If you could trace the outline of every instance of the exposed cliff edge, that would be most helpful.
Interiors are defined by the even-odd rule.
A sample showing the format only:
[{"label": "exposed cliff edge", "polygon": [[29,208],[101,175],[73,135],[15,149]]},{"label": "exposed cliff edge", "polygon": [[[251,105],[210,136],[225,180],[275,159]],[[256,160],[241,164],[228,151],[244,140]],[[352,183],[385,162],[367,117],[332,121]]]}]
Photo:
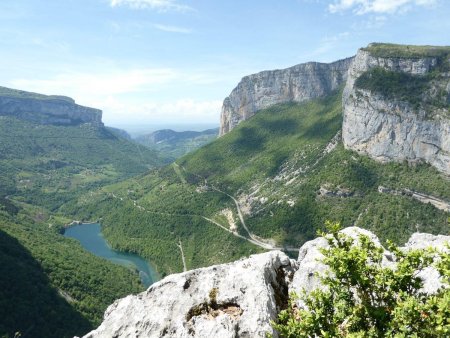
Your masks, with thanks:
[{"label": "exposed cliff edge", "polygon": [[0,87],[0,116],[12,116],[17,118],[42,124],[63,125],[77,125],[83,123],[90,123],[100,125],[102,124],[102,111],[97,109],[87,107],[76,104],[74,100],[68,97],[52,95],[50,96],[2,87]]},{"label": "exposed cliff edge", "polygon": [[278,103],[295,102],[300,102],[315,98],[326,96],[346,81],[348,69],[353,58],[348,58],[328,64],[324,63],[310,62],[294,66],[286,69],[265,71],[244,77],[224,101],[222,106],[219,136],[224,135],[238,125],[241,121],[246,120],[252,116],[259,110],[266,108]]},{"label": "exposed cliff edge", "polygon": [[359,50],[349,70],[347,83],[343,95],[343,127],[342,134],[345,147],[367,155],[382,162],[393,161],[425,161],[446,174],[450,174],[450,47],[408,46],[381,44],[372,44],[367,47]]},{"label": "exposed cliff edge", "polygon": [[[316,260],[322,257],[318,248],[327,246],[327,241],[322,237],[304,244],[300,250],[298,261],[292,260],[279,250],[248,257],[232,263],[208,267],[168,276],[143,293],[118,300],[106,310],[103,323],[95,330],[87,334],[83,338],[117,337],[265,337],[267,332],[276,335],[269,322],[275,319],[281,309],[286,308],[289,291],[298,291],[304,288],[309,291],[319,286],[315,272],[322,272],[327,268]],[[431,246],[445,251],[445,243],[450,242],[450,236],[424,234],[416,233],[410,239],[403,249],[408,250],[415,248],[420,249]],[[433,293],[441,286],[440,277],[435,269],[427,267],[427,271],[419,272],[419,276],[424,279],[424,291]],[[355,237],[361,233],[369,236],[376,244],[380,245],[375,235],[363,229],[352,227],[342,230],[348,235]],[[386,250],[384,261],[387,266],[392,266],[392,259]]]}]

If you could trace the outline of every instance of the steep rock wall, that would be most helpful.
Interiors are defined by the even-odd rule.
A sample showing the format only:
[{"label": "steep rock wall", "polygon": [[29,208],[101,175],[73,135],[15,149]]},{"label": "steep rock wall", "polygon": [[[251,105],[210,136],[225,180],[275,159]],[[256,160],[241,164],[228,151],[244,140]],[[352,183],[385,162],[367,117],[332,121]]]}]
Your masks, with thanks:
[{"label": "steep rock wall", "polygon": [[0,115],[12,116],[21,119],[43,124],[66,125],[75,125],[85,123],[102,124],[102,111],[100,110],[79,105],[71,98],[59,96],[49,96],[10,89],[1,87],[0,94]]},{"label": "steep rock wall", "polygon": [[[439,68],[442,62],[448,62],[448,60],[433,56],[419,57],[415,56],[407,57],[403,56],[397,57],[373,55],[369,49],[359,50],[349,70],[347,83],[343,95],[343,123],[342,136],[345,147],[367,155],[382,162],[393,161],[425,161],[446,174],[450,174],[450,73],[445,71],[439,73]],[[395,79],[402,75],[407,76],[410,83],[417,80],[421,85],[422,90],[414,90],[414,85],[406,84],[411,87],[411,94],[408,98],[408,89],[400,88],[403,92],[398,98],[395,87],[387,96],[377,91],[359,87],[358,79],[369,71],[378,70],[386,71]],[[390,80],[387,76],[385,80],[387,87]],[[431,77],[431,71],[439,75]]]},{"label": "steep rock wall", "polygon": [[353,58],[348,58],[328,64],[312,62],[297,65],[286,69],[266,71],[244,77],[224,101],[221,113],[220,129],[219,136],[224,135],[238,125],[241,121],[246,120],[252,116],[259,110],[270,107],[275,104],[289,102],[300,102],[314,98],[326,96],[346,81],[348,68]]}]

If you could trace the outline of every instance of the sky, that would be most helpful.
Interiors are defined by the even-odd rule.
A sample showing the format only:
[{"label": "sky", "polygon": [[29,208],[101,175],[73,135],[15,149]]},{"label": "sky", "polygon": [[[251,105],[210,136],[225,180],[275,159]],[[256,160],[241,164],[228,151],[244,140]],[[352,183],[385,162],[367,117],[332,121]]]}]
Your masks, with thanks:
[{"label": "sky", "polygon": [[450,0],[0,0],[0,86],[4,86],[47,94],[58,94],[72,97],[80,104],[102,109],[105,124],[116,127],[191,124],[205,124],[218,125],[222,102],[243,76],[264,70],[284,68],[308,61],[330,62],[354,55],[358,49],[372,42],[385,42],[409,44],[450,45]]}]

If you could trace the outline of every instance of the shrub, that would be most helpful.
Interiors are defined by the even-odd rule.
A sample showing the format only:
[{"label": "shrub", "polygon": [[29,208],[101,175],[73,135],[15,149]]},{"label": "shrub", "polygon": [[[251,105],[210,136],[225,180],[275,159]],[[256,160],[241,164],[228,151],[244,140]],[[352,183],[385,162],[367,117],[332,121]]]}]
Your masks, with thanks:
[{"label": "shrub", "polygon": [[331,233],[326,236],[330,247],[321,251],[324,256],[323,261],[329,268],[330,273],[320,277],[324,287],[302,296],[306,308],[298,308],[296,304],[297,295],[291,295],[288,309],[282,311],[279,315],[277,323],[273,323],[273,327],[284,337],[448,337],[450,333],[450,289],[446,287],[440,288],[436,294],[428,295],[420,290],[424,283],[417,275],[417,271],[433,264],[441,274],[444,283],[448,286],[449,280],[450,253],[437,252],[431,249],[403,251],[391,244],[387,245],[397,266],[394,269],[381,265],[384,249],[371,241],[369,237],[362,235],[356,240],[339,232],[339,224],[329,224]]}]

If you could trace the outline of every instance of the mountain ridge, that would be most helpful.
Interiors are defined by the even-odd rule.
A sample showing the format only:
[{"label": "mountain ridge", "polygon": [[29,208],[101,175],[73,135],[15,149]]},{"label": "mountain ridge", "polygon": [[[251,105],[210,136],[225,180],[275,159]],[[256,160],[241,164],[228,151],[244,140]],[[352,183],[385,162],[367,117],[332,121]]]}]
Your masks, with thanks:
[{"label": "mountain ridge", "polygon": [[326,63],[310,62],[296,65],[285,69],[269,70],[245,76],[232,91],[228,97],[224,99],[220,119],[220,136],[224,135],[235,127],[242,121],[247,119],[254,115],[257,111],[271,106],[275,104],[293,102],[302,102],[313,98],[317,98],[325,96],[337,89],[346,79],[348,68],[353,58],[351,57],[330,63]]},{"label": "mountain ridge", "polygon": [[221,115],[220,136],[224,135],[243,121],[252,117],[261,109],[278,103],[297,102],[330,94],[340,84],[346,83],[343,95],[343,123],[342,134],[345,147],[366,154],[379,161],[384,162],[393,161],[426,162],[450,176],[450,47],[440,46],[420,46],[373,43],[358,50],[356,56],[327,64],[315,63],[305,63],[281,70],[265,71],[243,77],[228,97],[224,99]]},{"label": "mountain ridge", "polygon": [[0,115],[16,117],[25,120],[42,124],[59,125],[78,125],[84,123],[90,123],[98,125],[103,125],[102,120],[102,111],[98,109],[77,105],[73,99],[65,96],[53,95],[47,95],[13,89],[5,87],[0,87]]},{"label": "mountain ridge", "polygon": [[136,142],[152,149],[159,151],[170,159],[174,160],[207,144],[217,138],[219,128],[213,128],[201,131],[175,131],[171,129],[165,129],[157,130],[149,134],[141,135],[135,138]]}]

